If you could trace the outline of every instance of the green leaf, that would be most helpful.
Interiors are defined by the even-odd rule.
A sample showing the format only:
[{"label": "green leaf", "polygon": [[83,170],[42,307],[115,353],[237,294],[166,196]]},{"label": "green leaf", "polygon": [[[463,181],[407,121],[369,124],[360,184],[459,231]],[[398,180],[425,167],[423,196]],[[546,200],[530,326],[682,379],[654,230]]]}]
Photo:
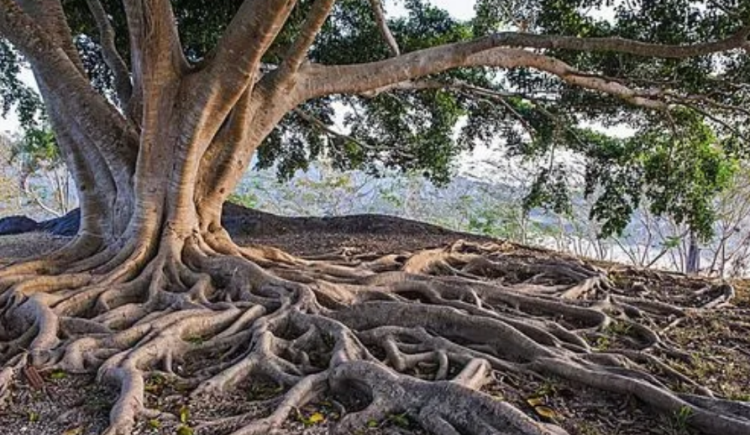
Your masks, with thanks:
[{"label": "green leaf", "polygon": [[399,427],[404,428],[409,428],[410,426],[410,421],[406,413],[402,413],[400,414],[393,414],[389,416],[389,420],[394,424]]},{"label": "green leaf", "polygon": [[61,380],[67,378],[67,374],[65,371],[61,370],[54,370],[49,374],[50,379],[55,380]]},{"label": "green leaf", "polygon": [[190,416],[190,412],[188,407],[183,405],[180,409],[179,414],[179,418],[181,423],[186,424],[188,421]]},{"label": "green leaf", "polygon": [[539,415],[547,419],[553,420],[559,418],[559,415],[550,407],[542,405],[539,405],[534,407],[535,412]]},{"label": "green leaf", "polygon": [[315,412],[307,418],[307,422],[311,425],[317,424],[322,422],[326,419],[324,415],[323,414],[319,412]]},{"label": "green leaf", "polygon": [[161,427],[161,423],[159,420],[155,419],[151,419],[150,421],[149,419],[149,427],[151,427],[153,429],[158,429]]}]

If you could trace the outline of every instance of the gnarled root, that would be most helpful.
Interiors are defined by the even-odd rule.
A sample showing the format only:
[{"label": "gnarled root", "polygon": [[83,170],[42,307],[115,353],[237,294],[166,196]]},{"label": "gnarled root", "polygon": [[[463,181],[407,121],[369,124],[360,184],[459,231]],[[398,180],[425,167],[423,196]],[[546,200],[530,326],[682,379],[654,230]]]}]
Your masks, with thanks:
[{"label": "gnarled root", "polygon": [[[689,409],[690,423],[710,434],[735,435],[750,433],[750,413],[746,405],[721,398],[662,361],[659,355],[682,356],[653,326],[673,322],[687,313],[679,306],[626,295],[615,288],[604,270],[582,263],[510,257],[497,247],[462,244],[400,256],[300,259],[275,249],[237,247],[220,234],[212,237],[197,236],[167,243],[154,252],[129,244],[118,254],[104,250],[87,260],[67,253],[55,258],[55,267],[45,271],[40,262],[10,266],[16,273],[0,272],[0,399],[27,361],[39,368],[98,374],[98,379],[119,387],[119,397],[111,411],[109,435],[129,434],[138,418],[155,414],[144,405],[145,380],[155,372],[192,387],[192,398],[228,392],[250,379],[262,377],[280,386],[281,396],[265,400],[271,411],[261,416],[246,414],[199,422],[198,432],[232,431],[236,434],[256,434],[279,428],[300,407],[325,395],[355,395],[367,402],[363,409],[347,409],[334,430],[347,434],[396,413],[405,413],[425,429],[439,435],[504,433],[522,435],[549,435],[566,433],[560,426],[536,420],[508,402],[496,400],[481,390],[497,373],[542,377],[550,375],[595,388],[633,395],[667,414]],[[617,335],[621,346],[597,351],[593,344],[605,333]],[[726,289],[702,310],[728,303],[735,292]],[[693,387],[693,395],[669,390],[670,381]],[[71,268],[65,272],[60,262],[70,256]],[[427,376],[417,377],[414,371],[428,367]]]}]

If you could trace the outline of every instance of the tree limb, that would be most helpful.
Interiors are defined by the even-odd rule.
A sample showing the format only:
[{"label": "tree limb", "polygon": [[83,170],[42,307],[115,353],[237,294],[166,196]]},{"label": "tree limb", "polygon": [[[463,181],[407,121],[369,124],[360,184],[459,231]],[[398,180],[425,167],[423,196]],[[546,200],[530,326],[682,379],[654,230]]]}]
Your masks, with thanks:
[{"label": "tree limb", "polygon": [[24,12],[32,18],[40,28],[44,29],[47,37],[63,50],[67,56],[82,76],[85,76],[84,67],[77,49],[74,44],[72,35],[60,0],[17,0],[16,2]]},{"label": "tree limb", "polygon": [[30,63],[39,82],[46,104],[52,99],[64,101],[67,109],[66,117],[75,123],[77,128],[92,138],[96,138],[101,151],[108,163],[118,166],[127,171],[132,169],[137,150],[137,138],[123,117],[100,95],[93,89],[71,59],[43,29],[12,0],[1,0],[0,17],[0,35],[6,38],[19,49]]},{"label": "tree limb", "polygon": [[207,68],[201,72],[201,78],[214,82],[211,92],[204,96],[204,105],[212,105],[218,114],[228,114],[240,97],[254,81],[261,65],[262,57],[271,45],[282,28],[296,3],[296,0],[245,0],[226,29],[214,51],[207,56]]},{"label": "tree limb", "polygon": [[[460,67],[489,66],[508,68],[519,67],[531,67],[557,75],[568,82],[606,92],[611,91],[632,99],[635,92],[620,84],[612,83],[600,78],[591,78],[554,58],[518,49],[500,48],[509,46],[542,49],[562,49],[580,51],[610,51],[636,55],[669,58],[683,58],[708,54],[747,46],[750,26],[746,26],[729,38],[723,40],[693,45],[667,45],[647,43],[619,38],[587,38],[507,32],[500,33],[471,41],[449,44],[416,51],[382,61],[351,65],[320,66],[316,65],[309,66],[306,94],[310,97],[341,93],[352,93],[359,94],[372,91],[398,83]],[[654,105],[646,101],[636,100],[631,102]]]},{"label": "tree limb", "polygon": [[161,86],[166,82],[183,74],[188,68],[188,63],[184,55],[180,41],[172,8],[169,0],[128,0],[123,2],[127,20],[129,34],[132,70],[134,87],[143,87],[143,94],[149,94],[152,88]]},{"label": "tree limb", "polygon": [[[328,135],[340,138],[352,142],[361,148],[372,152],[381,151],[385,151],[386,149],[368,144],[350,135],[339,132],[315,116],[299,108],[292,110],[295,114],[315,128]],[[400,150],[392,148],[387,149],[394,152],[394,153],[406,158],[416,158],[413,154],[406,153]]]},{"label": "tree limb", "polygon": [[369,0],[374,13],[376,23],[383,38],[388,45],[394,57],[395,56],[399,56],[401,53],[397,42],[389,28],[385,18],[385,15],[381,0]]},{"label": "tree limb", "polygon": [[126,113],[128,112],[128,104],[130,100],[132,91],[132,85],[130,80],[128,67],[115,46],[115,32],[103,7],[100,0],[87,0],[87,5],[95,20],[99,31],[103,57],[105,62],[114,75],[116,92],[119,101]]},{"label": "tree limb", "polygon": [[305,59],[307,52],[313,43],[315,38],[320,31],[330,12],[336,0],[317,0],[313,3],[312,8],[305,21],[299,34],[286,55],[281,67],[283,72],[283,76],[296,72]]},{"label": "tree limb", "polygon": [[[307,85],[313,88],[308,95],[314,97],[338,93],[357,94],[379,92],[397,83],[459,67],[488,66],[506,68],[529,67],[555,75],[569,84],[613,95],[636,105],[659,110],[666,108],[666,104],[654,98],[653,92],[633,90],[621,84],[583,73],[563,62],[554,58],[519,49],[497,48],[467,55],[453,45],[420,51],[421,55],[413,56],[412,53],[384,61],[360,65],[310,68]],[[361,68],[367,64],[367,69]]]},{"label": "tree limb", "polygon": [[473,93],[481,96],[497,98],[508,98],[515,97],[533,101],[552,101],[551,99],[542,97],[532,96],[523,93],[502,91],[480,87],[460,80],[443,81],[431,79],[422,79],[397,83],[368,92],[361,93],[360,95],[369,98],[374,97],[385,91],[397,90],[406,91],[412,91],[436,89],[448,90],[465,91]]}]

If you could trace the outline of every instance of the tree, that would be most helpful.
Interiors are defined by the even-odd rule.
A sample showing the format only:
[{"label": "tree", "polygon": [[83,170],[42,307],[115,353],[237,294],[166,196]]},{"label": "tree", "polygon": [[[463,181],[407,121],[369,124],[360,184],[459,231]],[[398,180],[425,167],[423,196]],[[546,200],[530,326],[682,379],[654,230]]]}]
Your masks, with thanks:
[{"label": "tree", "polygon": [[[451,160],[478,140],[501,134],[521,153],[548,153],[565,146],[618,154],[602,137],[587,134],[575,120],[594,119],[668,126],[678,105],[728,138],[746,134],[745,110],[748,37],[747,4],[718,1],[697,9],[685,1],[644,1],[640,7],[619,6],[616,25],[587,17],[584,8],[608,1],[526,1],[523,21],[494,13],[498,0],[479,1],[477,20],[463,24],[417,0],[409,0],[407,18],[386,20],[379,0],[254,0],[214,2],[152,0],[104,1],[2,0],[0,32],[4,38],[6,100],[33,112],[34,99],[13,77],[22,56],[34,73],[57,143],[76,184],[82,215],[79,235],[60,251],[0,271],[0,362],[0,394],[16,371],[26,364],[75,372],[98,372],[99,379],[120,386],[108,434],[127,434],[138,416],[151,414],[143,407],[144,375],[159,369],[175,377],[173,362],[190,356],[207,358],[201,372],[182,374],[198,395],[229,389],[252,374],[266,376],[287,389],[273,414],[240,427],[237,433],[256,433],[277,427],[293,409],[323,391],[358,390],[373,400],[364,410],[350,412],[336,427],[344,434],[397,410],[407,410],[425,429],[439,434],[478,433],[550,434],[560,429],[533,420],[514,407],[476,391],[494,369],[551,374],[595,387],[630,394],[670,414],[690,410],[690,423],[711,434],[745,434],[750,422],[743,408],[719,398],[673,392],[651,375],[634,372],[627,356],[596,353],[569,325],[606,326],[613,311],[634,313],[612,298],[604,309],[574,300],[607,292],[612,284],[594,267],[539,269],[584,280],[555,300],[480,280],[481,270],[513,266],[481,258],[494,252],[477,248],[428,251],[356,264],[305,260],[271,248],[235,246],[220,224],[221,209],[256,152],[262,166],[276,161],[282,176],[325,151],[342,167],[383,165],[421,171],[438,182],[449,177]],[[416,379],[405,372],[419,362],[435,362],[434,382]],[[348,132],[337,131],[332,121],[334,102],[349,107]],[[534,192],[564,184],[553,168]],[[462,118],[467,122],[457,142],[452,130]],[[519,31],[498,31],[520,21]],[[440,270],[453,270],[457,276],[438,276]],[[540,312],[550,317],[544,323],[533,318]]]},{"label": "tree", "polygon": [[[54,134],[50,129],[44,126],[40,128],[34,127],[25,131],[22,138],[16,139],[11,149],[10,163],[17,165],[18,169],[17,174],[18,182],[26,197],[47,213],[57,216],[63,216],[73,208],[71,203],[70,178],[56,144]],[[34,177],[44,177],[46,192],[39,194],[33,185]],[[46,198],[51,195],[51,199]]]},{"label": "tree", "polygon": [[[3,215],[8,215],[15,214],[20,207],[16,201],[19,197],[18,186],[15,180],[14,174],[7,167],[3,167],[0,171],[0,204],[3,205],[0,211]],[[10,148],[11,139],[3,135],[0,138],[0,143],[3,143],[0,147],[0,160],[7,160],[10,156],[6,155]]]}]

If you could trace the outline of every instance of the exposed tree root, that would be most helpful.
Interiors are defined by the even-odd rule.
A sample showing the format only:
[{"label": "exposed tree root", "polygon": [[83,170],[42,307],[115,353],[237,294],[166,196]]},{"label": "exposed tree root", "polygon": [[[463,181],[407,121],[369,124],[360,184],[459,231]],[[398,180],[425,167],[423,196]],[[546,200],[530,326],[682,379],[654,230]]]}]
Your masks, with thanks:
[{"label": "exposed tree root", "polygon": [[[522,261],[506,256],[497,246],[462,244],[404,255],[301,259],[272,248],[241,248],[220,233],[181,241],[166,240],[156,254],[132,244],[82,257],[67,252],[48,263],[41,259],[14,265],[0,273],[0,399],[27,362],[41,369],[58,369],[76,373],[97,373],[99,380],[119,387],[119,397],[111,412],[109,435],[129,434],[138,418],[147,418],[157,412],[144,406],[145,379],[155,372],[191,386],[193,398],[224,392],[255,376],[270,380],[283,387],[283,395],[265,402],[274,410],[264,416],[239,415],[199,424],[198,433],[260,434],[279,427],[302,405],[325,394],[357,395],[368,403],[363,409],[345,409],[335,431],[346,434],[403,411],[429,432],[441,435],[498,433],[524,435],[564,434],[562,427],[539,421],[506,402],[495,400],[480,389],[496,372],[558,377],[595,388],[634,396],[664,413],[689,412],[689,423],[709,434],[742,435],[750,433],[750,406],[721,398],[663,362],[661,356],[686,357],[666,341],[657,325],[671,325],[686,314],[682,307],[629,295],[612,285],[605,271],[582,262]],[[626,346],[597,351],[592,344],[601,333],[616,331]],[[701,309],[711,309],[731,302],[735,290],[723,285]],[[419,379],[412,374],[416,366],[432,366],[431,379]],[[692,394],[679,393],[668,388],[676,382],[692,388]],[[182,361],[203,361],[199,368],[184,369]]]}]

